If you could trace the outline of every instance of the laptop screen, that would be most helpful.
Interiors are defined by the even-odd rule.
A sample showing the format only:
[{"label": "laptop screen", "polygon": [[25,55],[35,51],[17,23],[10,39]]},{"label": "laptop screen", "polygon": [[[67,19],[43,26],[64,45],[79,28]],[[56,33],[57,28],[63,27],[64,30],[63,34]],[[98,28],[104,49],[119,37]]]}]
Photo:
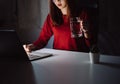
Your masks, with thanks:
[{"label": "laptop screen", "polygon": [[0,30],[0,59],[3,58],[8,58],[22,60],[29,60],[27,55],[23,48],[21,43],[19,39],[15,30]]}]

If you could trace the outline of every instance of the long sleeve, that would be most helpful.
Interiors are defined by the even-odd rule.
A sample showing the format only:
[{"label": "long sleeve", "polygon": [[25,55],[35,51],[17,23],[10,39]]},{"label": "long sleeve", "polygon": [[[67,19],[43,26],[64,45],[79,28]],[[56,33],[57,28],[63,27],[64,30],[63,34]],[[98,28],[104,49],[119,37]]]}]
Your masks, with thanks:
[{"label": "long sleeve", "polygon": [[34,42],[33,43],[36,47],[40,49],[41,48],[45,47],[48,42],[48,41],[53,34],[52,27],[51,28],[52,24],[51,26],[51,20],[49,15],[48,15],[45,21],[41,31],[37,40]]},{"label": "long sleeve", "polygon": [[[80,17],[83,21],[83,27],[84,27],[88,28],[86,29],[89,30],[89,34],[88,34],[90,37],[88,38],[85,37],[85,35],[84,35],[85,39],[85,42],[89,48],[91,44],[90,40],[91,41],[91,35],[92,36],[90,32],[90,31],[92,27],[90,23],[90,20],[88,19],[90,19],[86,10],[85,10],[81,12]],[[82,33],[84,34],[85,34],[86,33]]]}]

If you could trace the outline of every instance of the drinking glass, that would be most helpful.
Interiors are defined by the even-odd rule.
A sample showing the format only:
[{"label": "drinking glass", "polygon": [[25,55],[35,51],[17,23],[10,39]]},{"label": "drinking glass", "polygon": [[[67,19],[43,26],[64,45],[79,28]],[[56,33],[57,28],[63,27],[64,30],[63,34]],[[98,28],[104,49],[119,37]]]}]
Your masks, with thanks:
[{"label": "drinking glass", "polygon": [[72,17],[70,18],[70,22],[71,36],[73,38],[78,38],[83,36],[83,33],[81,29],[82,26],[80,17]]}]

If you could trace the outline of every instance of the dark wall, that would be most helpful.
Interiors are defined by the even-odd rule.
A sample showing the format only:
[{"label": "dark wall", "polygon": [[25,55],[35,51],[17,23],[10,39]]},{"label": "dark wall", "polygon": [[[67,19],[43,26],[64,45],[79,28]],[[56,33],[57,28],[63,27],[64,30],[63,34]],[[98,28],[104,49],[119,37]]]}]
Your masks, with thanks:
[{"label": "dark wall", "polygon": [[118,1],[108,0],[85,0],[82,2],[85,2],[87,4],[94,4],[94,2],[98,4],[98,8],[97,8],[99,11],[98,10],[99,14],[98,13],[99,20],[98,18],[99,22],[99,25],[98,30],[99,28],[98,35],[98,45],[100,49],[100,51],[102,54],[106,54],[120,56],[120,37],[119,39],[120,33],[119,34],[120,30],[120,26],[119,23],[120,25],[119,21],[120,17],[119,7],[119,3]]},{"label": "dark wall", "polygon": [[99,12],[100,16],[99,15],[100,19],[99,32],[99,37],[98,39],[99,45],[101,52],[101,53],[113,55],[117,55],[120,56],[120,37],[119,39],[120,33],[119,34],[120,30],[120,27],[119,22],[120,16],[119,12],[120,14],[119,9],[119,3],[118,1],[106,0],[99,0],[100,10],[100,14]]},{"label": "dark wall", "polygon": [[16,5],[16,0],[0,0],[0,27],[4,28],[2,27],[6,28],[4,27],[8,28],[7,27],[11,28],[10,27],[12,28],[13,26],[15,29],[17,22],[17,18]]},{"label": "dark wall", "polygon": [[48,0],[18,0],[17,6],[18,8],[18,26],[17,30],[20,38],[23,43],[30,43],[34,41],[38,38],[40,30],[42,26],[48,12],[48,5],[47,7]]}]

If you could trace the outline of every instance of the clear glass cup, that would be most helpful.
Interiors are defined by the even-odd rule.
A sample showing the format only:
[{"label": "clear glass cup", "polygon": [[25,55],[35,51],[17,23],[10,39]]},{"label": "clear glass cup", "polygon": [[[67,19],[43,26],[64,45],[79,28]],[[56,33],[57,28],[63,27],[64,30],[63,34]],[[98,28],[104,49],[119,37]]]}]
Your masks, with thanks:
[{"label": "clear glass cup", "polygon": [[78,38],[83,36],[83,33],[81,29],[82,25],[81,26],[81,21],[80,17],[72,17],[70,18],[70,22],[71,36],[73,38]]}]

